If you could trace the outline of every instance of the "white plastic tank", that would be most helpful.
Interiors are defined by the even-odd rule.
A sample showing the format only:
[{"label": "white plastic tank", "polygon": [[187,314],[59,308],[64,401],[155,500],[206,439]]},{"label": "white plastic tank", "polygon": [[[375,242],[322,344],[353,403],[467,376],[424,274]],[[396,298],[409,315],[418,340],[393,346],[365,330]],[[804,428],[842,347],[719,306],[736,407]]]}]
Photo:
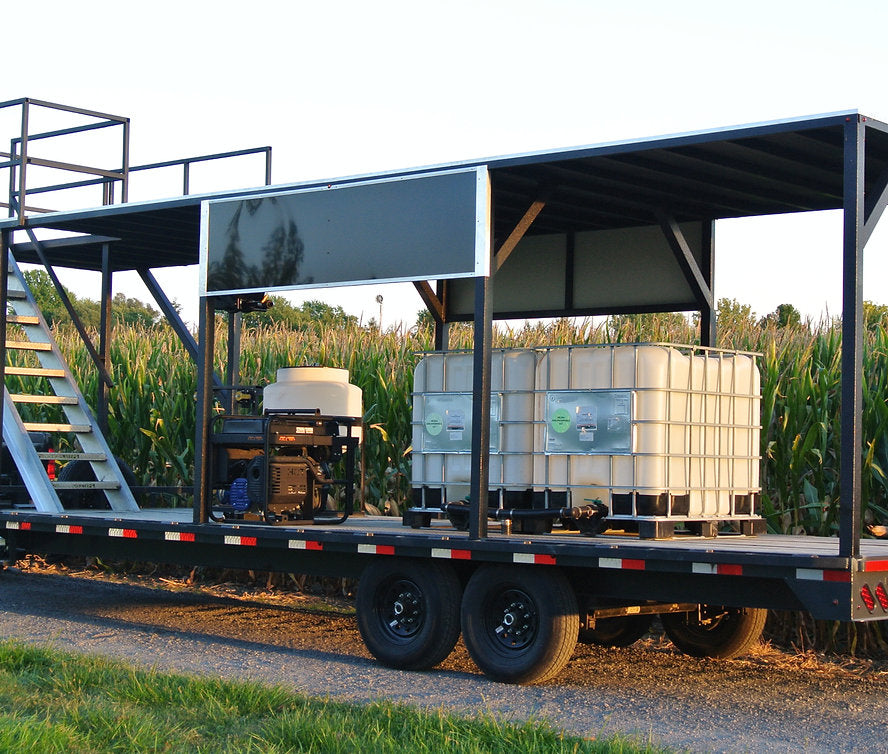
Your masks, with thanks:
[{"label": "white plastic tank", "polygon": [[[412,487],[442,489],[448,503],[468,495],[471,471],[471,425],[473,374],[473,355],[468,352],[437,352],[424,355],[414,371],[412,467]],[[492,354],[491,385],[491,436],[489,486],[491,490],[530,490],[533,484],[533,425],[535,369],[538,353],[529,349],[495,349]],[[440,503],[440,493],[435,493],[428,506]]]},{"label": "white plastic tank", "polygon": [[[363,417],[362,400],[362,390],[349,382],[349,372],[345,369],[312,366],[283,367],[277,370],[277,381],[266,386],[263,392],[263,412],[268,413],[279,411],[319,411],[324,416],[353,418],[359,420]],[[353,434],[361,439],[361,429],[359,423],[353,430]]]},{"label": "white plastic tank", "polygon": [[[735,516],[734,501],[758,492],[760,378],[752,355],[676,346],[637,344],[548,348],[538,364],[534,466],[534,489],[571,490],[574,506],[597,497],[610,506],[612,518],[662,516],[692,520]],[[614,451],[605,442],[587,442],[609,425],[631,425],[625,444]],[[586,404],[602,407],[594,419],[596,433],[587,432],[581,420]],[[556,424],[551,408],[556,404],[562,408]]]}]

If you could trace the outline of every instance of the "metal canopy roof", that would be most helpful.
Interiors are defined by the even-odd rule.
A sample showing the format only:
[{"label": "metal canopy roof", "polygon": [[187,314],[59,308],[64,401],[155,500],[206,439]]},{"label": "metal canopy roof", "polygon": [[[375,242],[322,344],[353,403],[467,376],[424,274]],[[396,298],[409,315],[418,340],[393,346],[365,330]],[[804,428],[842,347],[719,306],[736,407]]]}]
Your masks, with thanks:
[{"label": "metal canopy roof", "polygon": [[[859,116],[866,126],[865,192],[878,187],[888,169],[888,126],[852,112],[841,113],[726,129],[465,162],[458,165],[488,165],[493,184],[494,249],[498,247],[522,219],[531,203],[544,197],[545,205],[526,233],[526,237],[656,225],[656,212],[664,212],[680,223],[843,207],[843,125]],[[113,238],[111,260],[114,271],[198,263],[200,204],[207,195],[29,217],[27,225]],[[47,247],[52,264],[85,269],[101,270],[101,242],[76,245],[66,242]],[[214,194],[212,198],[256,195],[266,192],[352,182],[369,176],[356,177]],[[38,261],[29,244],[16,244],[15,254],[23,262]],[[425,168],[383,174],[390,177],[429,171]],[[0,226],[14,227],[6,220]]]}]

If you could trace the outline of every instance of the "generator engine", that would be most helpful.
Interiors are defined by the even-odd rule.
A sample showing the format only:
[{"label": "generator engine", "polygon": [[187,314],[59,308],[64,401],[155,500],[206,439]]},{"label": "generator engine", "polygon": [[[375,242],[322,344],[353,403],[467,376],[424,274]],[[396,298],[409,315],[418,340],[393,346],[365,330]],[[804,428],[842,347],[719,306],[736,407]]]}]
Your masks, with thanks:
[{"label": "generator engine", "polygon": [[[212,482],[216,495],[215,516],[223,520],[287,525],[302,523],[342,523],[353,510],[355,451],[361,439],[361,390],[347,382],[348,371],[315,367],[296,367],[278,370],[278,381],[264,389],[262,416],[223,415],[216,418],[210,438]],[[343,502],[343,511],[328,510],[328,498],[338,494]],[[339,478],[333,473],[336,468],[341,469]],[[294,408],[313,404],[313,408]]]}]

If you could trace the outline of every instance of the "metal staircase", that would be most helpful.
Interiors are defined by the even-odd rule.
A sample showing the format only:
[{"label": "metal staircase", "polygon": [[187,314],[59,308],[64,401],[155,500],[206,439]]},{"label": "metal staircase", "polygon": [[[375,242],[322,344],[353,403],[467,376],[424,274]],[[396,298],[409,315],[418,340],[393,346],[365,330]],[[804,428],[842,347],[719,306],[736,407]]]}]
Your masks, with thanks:
[{"label": "metal staircase", "polygon": [[[11,394],[4,385],[3,438],[37,510],[43,512],[60,512],[64,510],[57,491],[66,490],[100,490],[114,511],[136,511],[138,506],[109,447],[83,397],[31,293],[11,251],[8,255],[7,298],[7,323],[23,333],[23,340],[6,340],[6,353],[30,352],[39,366],[6,365],[5,375],[41,378],[22,382],[44,387],[38,392]],[[43,465],[46,460],[61,462],[86,461],[93,468],[96,481],[52,481]],[[28,435],[29,431],[72,434],[76,451],[47,454],[36,451]],[[61,407],[66,421],[53,423],[23,421],[19,411],[19,405],[35,404]]]}]

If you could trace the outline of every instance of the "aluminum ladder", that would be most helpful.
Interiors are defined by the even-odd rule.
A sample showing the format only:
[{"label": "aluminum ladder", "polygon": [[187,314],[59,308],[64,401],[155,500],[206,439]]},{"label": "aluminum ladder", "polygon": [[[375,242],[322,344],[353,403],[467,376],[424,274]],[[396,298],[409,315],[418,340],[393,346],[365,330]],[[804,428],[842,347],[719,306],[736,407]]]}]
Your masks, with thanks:
[{"label": "aluminum ladder", "polygon": [[[24,340],[11,340],[7,331],[6,353],[26,351],[34,354],[40,367],[6,365],[6,375],[46,378],[35,381],[37,385],[48,385],[50,390],[43,394],[29,393],[11,394],[4,384],[3,439],[37,510],[41,512],[57,513],[64,510],[57,491],[66,490],[101,490],[113,511],[137,511],[138,506],[117,462],[97,424],[40,311],[11,250],[8,254],[7,301],[7,324],[17,326],[24,335]],[[48,460],[63,462],[87,461],[94,471],[96,481],[51,481],[42,462]],[[31,441],[28,431],[72,434],[77,450],[73,452],[37,453]],[[25,404],[57,405],[61,407],[66,421],[62,423],[24,422],[17,408]]]}]

